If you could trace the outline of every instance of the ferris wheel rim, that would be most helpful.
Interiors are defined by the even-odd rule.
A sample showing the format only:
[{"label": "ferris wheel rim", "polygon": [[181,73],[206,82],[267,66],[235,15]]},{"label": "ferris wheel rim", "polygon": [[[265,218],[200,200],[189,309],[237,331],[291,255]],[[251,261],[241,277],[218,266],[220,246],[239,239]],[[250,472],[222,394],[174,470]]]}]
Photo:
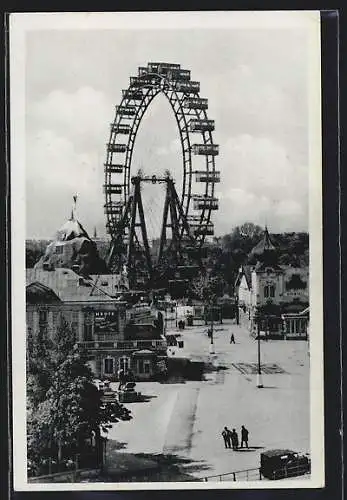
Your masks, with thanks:
[{"label": "ferris wheel rim", "polygon": [[[130,196],[131,171],[133,152],[137,134],[142,120],[148,108],[157,95],[162,94],[167,98],[175,117],[179,132],[181,143],[183,166],[183,177],[181,201],[186,216],[189,216],[189,209],[193,195],[192,190],[192,182],[193,176],[191,144],[189,130],[189,121],[192,117],[192,113],[184,110],[183,102],[185,98],[200,98],[199,92],[178,92],[174,85],[172,80],[168,79],[165,75],[147,72],[147,77],[152,79],[152,86],[148,82],[138,85],[130,84],[127,89],[123,92],[123,96],[111,126],[111,131],[108,145],[116,145],[118,134],[112,130],[123,123],[126,118],[119,113],[120,108],[129,106],[136,109],[133,117],[125,152],[126,154],[124,165],[123,180],[124,191],[123,196],[123,205],[125,206]],[[200,221],[210,225],[212,209],[210,205],[209,209],[205,207],[195,211],[199,213]],[[214,155],[206,155],[205,168],[207,174],[212,173],[212,177],[216,173]],[[201,130],[199,134],[203,141],[202,145],[215,145],[212,134],[212,130]],[[111,237],[113,237],[115,228],[117,224],[117,217],[107,213],[107,220]],[[215,193],[215,182],[211,180],[206,182],[205,195],[213,198]],[[142,100],[138,102],[130,97],[126,97],[127,92],[136,91],[142,92]],[[208,120],[206,109],[195,109],[195,116],[200,120],[202,115],[204,120]],[[105,186],[112,185],[111,178],[113,173],[105,171]],[[106,165],[113,161],[114,151],[107,150]],[[194,236],[200,246],[204,243],[205,235]],[[112,192],[106,193],[106,203],[112,203]]]}]

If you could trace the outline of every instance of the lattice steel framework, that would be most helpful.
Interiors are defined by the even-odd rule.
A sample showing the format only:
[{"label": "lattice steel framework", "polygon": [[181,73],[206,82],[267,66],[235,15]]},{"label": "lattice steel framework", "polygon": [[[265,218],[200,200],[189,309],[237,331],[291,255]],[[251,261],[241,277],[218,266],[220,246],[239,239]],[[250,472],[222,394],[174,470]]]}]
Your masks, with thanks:
[{"label": "lattice steel framework", "polygon": [[[131,180],[134,174],[131,170],[133,151],[136,137],[142,118],[153,100],[159,94],[163,94],[169,102],[175,116],[178,127],[182,151],[183,178],[180,203],[184,218],[189,225],[197,247],[201,248],[206,235],[213,234],[213,225],[211,221],[212,210],[218,209],[218,200],[215,196],[215,184],[220,181],[220,174],[215,168],[215,158],[219,152],[219,147],[213,141],[214,122],[207,117],[208,100],[200,97],[200,82],[190,80],[190,70],[182,69],[180,65],[167,63],[148,63],[147,67],[138,67],[138,76],[131,77],[128,89],[122,91],[122,99],[120,105],[116,107],[116,115],[111,127],[110,139],[107,145],[107,156],[105,164],[105,203],[104,207],[107,220],[107,229],[113,241],[119,242],[121,236],[124,250],[128,244],[130,218],[124,217],[132,197]],[[194,170],[194,159],[198,154],[205,157],[204,170]],[[201,194],[193,193],[194,183],[200,183],[204,186]],[[179,229],[177,229],[182,239],[184,238],[184,226],[182,217]],[[110,267],[114,268],[111,256]]]}]

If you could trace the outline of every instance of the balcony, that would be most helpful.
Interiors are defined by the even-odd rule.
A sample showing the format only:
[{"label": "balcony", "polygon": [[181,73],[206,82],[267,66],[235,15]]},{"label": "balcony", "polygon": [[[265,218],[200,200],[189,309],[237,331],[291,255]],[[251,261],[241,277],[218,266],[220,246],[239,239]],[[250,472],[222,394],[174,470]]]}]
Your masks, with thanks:
[{"label": "balcony", "polygon": [[[132,351],[140,349],[145,349],[161,351],[165,351],[167,347],[167,343],[165,339],[161,339],[147,340],[122,340],[118,341],[104,340],[84,341],[78,343],[79,347],[88,350],[94,350],[113,349],[123,351]],[[103,336],[104,339],[106,336]]]}]

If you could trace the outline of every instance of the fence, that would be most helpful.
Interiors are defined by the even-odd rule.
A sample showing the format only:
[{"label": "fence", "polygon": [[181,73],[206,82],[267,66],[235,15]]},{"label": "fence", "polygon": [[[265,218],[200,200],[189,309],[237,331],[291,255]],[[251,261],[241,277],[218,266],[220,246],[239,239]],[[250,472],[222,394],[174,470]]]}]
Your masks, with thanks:
[{"label": "fence", "polygon": [[74,473],[79,470],[97,469],[101,466],[100,462],[100,458],[96,449],[89,450],[84,450],[83,452],[75,454],[70,458],[67,457],[59,463],[50,457],[43,459],[39,465],[32,468],[29,460],[28,467],[28,477],[34,481],[36,477],[46,477],[64,475],[73,476]]},{"label": "fence", "polygon": [[256,468],[237,471],[235,471],[218,475],[208,476],[203,478],[204,482],[213,481],[249,481],[264,480],[269,479],[276,480],[283,479],[300,476],[310,473],[310,468],[308,464],[301,464],[297,465],[288,465],[281,468],[278,468],[271,472],[266,474],[266,478],[262,473],[260,468]]},{"label": "fence", "polygon": [[203,478],[203,481],[207,482],[212,481],[249,481],[262,480],[262,476],[259,468],[252,468],[254,469],[249,469],[231,472],[218,475],[208,476]]}]

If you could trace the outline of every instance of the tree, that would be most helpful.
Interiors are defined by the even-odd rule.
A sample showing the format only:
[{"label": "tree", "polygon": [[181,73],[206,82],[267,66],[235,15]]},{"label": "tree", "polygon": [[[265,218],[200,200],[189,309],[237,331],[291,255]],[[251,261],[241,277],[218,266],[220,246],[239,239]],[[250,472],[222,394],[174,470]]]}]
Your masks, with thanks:
[{"label": "tree", "polygon": [[28,403],[35,407],[44,400],[51,383],[51,379],[53,368],[51,357],[52,343],[48,336],[47,329],[40,325],[36,337],[33,336],[31,330],[28,331],[26,356],[27,374],[27,395]]},{"label": "tree", "polygon": [[49,388],[46,392],[44,399],[38,402],[37,406],[31,405],[28,409],[27,429],[28,439],[28,457],[38,469],[45,457],[54,458],[59,462],[65,457],[71,457],[78,452],[82,452],[88,442],[94,435],[100,460],[101,454],[101,430],[106,432],[112,423],[122,420],[127,420],[131,418],[129,410],[119,403],[103,404],[100,393],[93,381],[93,374],[87,363],[87,354],[80,350],[75,342],[75,335],[63,317],[51,345],[50,357],[52,369]]}]

